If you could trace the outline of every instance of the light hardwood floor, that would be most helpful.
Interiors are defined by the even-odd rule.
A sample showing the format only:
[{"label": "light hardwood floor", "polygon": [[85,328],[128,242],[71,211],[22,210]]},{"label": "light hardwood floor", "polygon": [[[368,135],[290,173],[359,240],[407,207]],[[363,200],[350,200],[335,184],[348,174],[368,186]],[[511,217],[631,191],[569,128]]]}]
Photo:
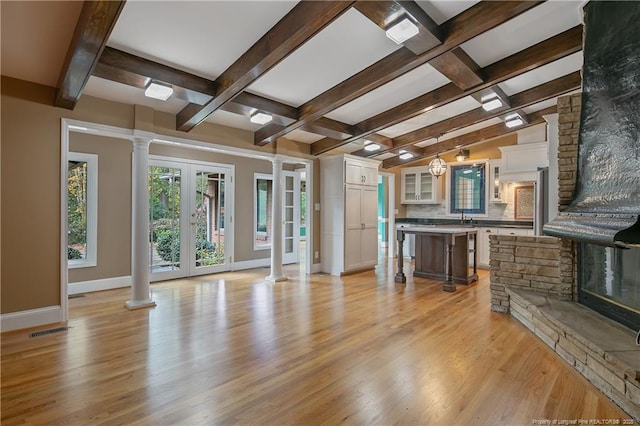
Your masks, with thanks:
[{"label": "light hardwood floor", "polygon": [[492,425],[532,425],[535,421],[629,419],[617,407],[510,316],[490,312],[488,274],[482,272],[480,282],[469,287],[458,285],[456,293],[443,293],[441,282],[409,277],[407,285],[393,284],[392,263],[385,263],[376,270],[341,278],[316,275],[306,276],[288,267],[289,282],[266,283],[267,268],[152,284],[152,293],[158,307],[128,312],[122,305],[129,297],[129,290],[112,290],[70,300],[70,331],[28,339],[25,330],[2,335],[1,425],[33,424],[102,425],[131,424],[156,425],[226,424],[299,425],[331,424]]}]

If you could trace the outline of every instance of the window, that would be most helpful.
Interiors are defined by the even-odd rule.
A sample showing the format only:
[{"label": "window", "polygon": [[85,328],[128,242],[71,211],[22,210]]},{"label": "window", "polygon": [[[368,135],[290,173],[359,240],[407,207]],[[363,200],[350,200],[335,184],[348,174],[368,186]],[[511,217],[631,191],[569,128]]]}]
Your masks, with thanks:
[{"label": "window", "polygon": [[70,152],[68,156],[67,189],[67,256],[69,268],[76,268],[96,266],[97,262],[97,193],[98,189],[97,182],[97,155],[91,154]]},{"label": "window", "polygon": [[486,181],[485,176],[486,172],[484,163],[478,164],[456,165],[451,165],[450,182],[450,213],[454,214],[458,213],[463,214],[486,214]]},{"label": "window", "polygon": [[273,185],[273,180],[271,175],[261,174],[256,173],[254,176],[254,198],[255,202],[254,219],[254,249],[265,249],[271,247],[271,225]]}]

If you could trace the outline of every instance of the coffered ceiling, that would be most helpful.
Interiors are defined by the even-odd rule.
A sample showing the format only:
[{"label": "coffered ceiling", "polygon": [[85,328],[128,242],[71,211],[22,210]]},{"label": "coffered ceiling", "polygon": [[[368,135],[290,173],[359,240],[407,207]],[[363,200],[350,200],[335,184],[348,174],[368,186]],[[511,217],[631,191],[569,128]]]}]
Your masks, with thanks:
[{"label": "coffered ceiling", "polygon": [[[265,145],[283,137],[310,145],[310,154],[319,155],[341,151],[383,160],[383,168],[401,165],[513,132],[504,125],[505,114],[518,111],[526,121],[520,128],[543,123],[543,115],[555,112],[556,97],[579,89],[582,60],[582,1],[309,1],[131,1],[123,2],[2,2],[2,74],[58,88],[57,105],[72,109],[80,96],[88,95],[129,104],[139,104],[176,115],[176,128],[187,133],[204,121],[254,131],[254,145]],[[406,15],[419,27],[419,34],[399,45],[385,36],[385,29]],[[151,80],[171,85],[175,92],[166,102],[145,97],[144,90]],[[480,96],[499,91],[509,105],[488,113],[481,108]],[[256,109],[273,115],[273,121],[264,125],[250,123],[250,116]],[[398,158],[400,148],[415,154],[407,161]],[[372,142],[379,144],[378,151],[364,151],[363,146]]]}]

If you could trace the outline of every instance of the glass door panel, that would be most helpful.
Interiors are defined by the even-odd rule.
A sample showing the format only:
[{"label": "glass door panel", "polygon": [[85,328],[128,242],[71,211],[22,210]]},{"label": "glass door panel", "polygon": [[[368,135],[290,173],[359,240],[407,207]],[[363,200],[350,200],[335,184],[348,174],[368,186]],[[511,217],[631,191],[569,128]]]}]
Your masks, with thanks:
[{"label": "glass door panel", "polygon": [[285,171],[283,174],[284,185],[283,208],[283,264],[297,263],[299,260],[300,221],[299,216],[300,195],[299,184],[299,177],[297,173]]},{"label": "glass door panel", "polygon": [[183,168],[166,166],[161,163],[153,163],[149,168],[149,223],[150,227],[149,240],[150,271],[154,280],[175,278],[183,275],[183,262],[181,255],[183,246],[181,242],[181,201]]},{"label": "glass door panel", "polygon": [[194,171],[194,186],[191,216],[191,227],[190,256],[189,263],[191,270],[191,275],[196,275],[220,271],[227,262],[225,254],[225,213],[226,193],[228,175],[223,169],[197,167]]}]

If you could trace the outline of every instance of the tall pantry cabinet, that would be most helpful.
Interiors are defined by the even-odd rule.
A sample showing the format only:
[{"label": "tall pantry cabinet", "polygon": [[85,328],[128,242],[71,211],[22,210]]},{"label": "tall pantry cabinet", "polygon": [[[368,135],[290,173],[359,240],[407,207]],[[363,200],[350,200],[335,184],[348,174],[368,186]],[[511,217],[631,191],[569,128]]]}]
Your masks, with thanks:
[{"label": "tall pantry cabinet", "polygon": [[373,268],[376,264],[378,256],[377,223],[378,171],[379,161],[365,159],[348,155],[339,155],[321,158],[321,225],[322,229],[321,248],[322,255],[321,262],[323,271],[335,275],[339,275],[360,270]]}]

